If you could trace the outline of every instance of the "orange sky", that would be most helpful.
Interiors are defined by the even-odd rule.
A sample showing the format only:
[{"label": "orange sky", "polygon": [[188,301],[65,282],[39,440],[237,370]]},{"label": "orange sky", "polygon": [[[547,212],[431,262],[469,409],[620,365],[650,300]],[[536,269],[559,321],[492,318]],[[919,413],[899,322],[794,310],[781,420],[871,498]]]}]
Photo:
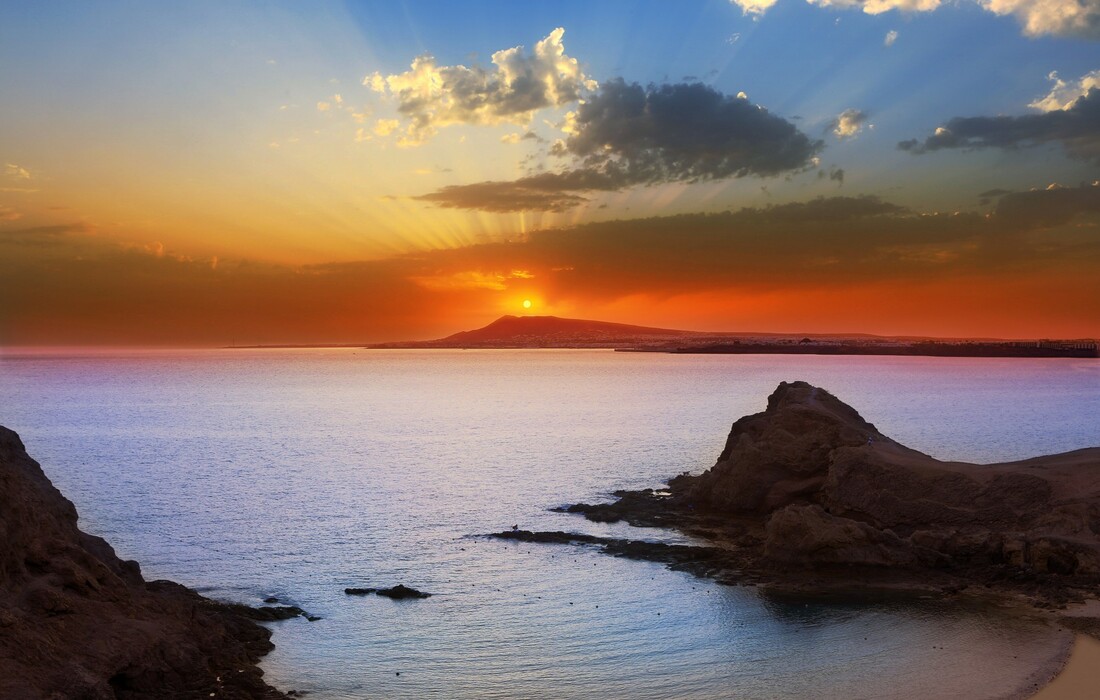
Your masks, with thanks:
[{"label": "orange sky", "polygon": [[[88,231],[64,229],[13,231],[0,240],[0,292],[5,300],[6,344],[192,344],[354,342],[431,338],[482,325],[505,313],[554,314],[687,329],[788,332],[847,332],[965,337],[1096,337],[1100,309],[1100,257],[1095,214],[1074,213],[1074,206],[1096,206],[1100,187],[1090,185],[1079,189],[1031,193],[1032,221],[1016,207],[1011,214],[922,216],[868,199],[836,199],[727,214],[672,217],[585,225],[570,229],[533,232],[523,240],[396,256],[376,261],[297,266],[241,260],[188,258],[161,251],[127,247]],[[1059,199],[1056,212],[1043,214],[1051,198]],[[1012,209],[1016,201],[1006,196],[999,209]],[[534,302],[529,312],[520,306],[525,298]]]}]

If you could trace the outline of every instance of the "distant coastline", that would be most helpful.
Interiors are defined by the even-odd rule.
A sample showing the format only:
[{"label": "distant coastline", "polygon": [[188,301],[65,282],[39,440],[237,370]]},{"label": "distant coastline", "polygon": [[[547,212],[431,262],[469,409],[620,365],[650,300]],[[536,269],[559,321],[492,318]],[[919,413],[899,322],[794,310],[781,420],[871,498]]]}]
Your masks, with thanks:
[{"label": "distant coastline", "polygon": [[286,344],[229,346],[234,349],[307,349],[311,348],[388,349],[611,349],[624,352],[654,352],[678,354],[770,354],[1022,358],[1098,358],[1100,354],[1097,339],[1066,339],[1016,340],[981,338],[955,339],[902,336],[896,337],[849,333],[829,334],[799,334],[691,331],[638,326],[600,321],[542,316],[504,316],[486,326],[433,340],[388,342],[371,344]]},{"label": "distant coastline", "polygon": [[737,342],[725,344],[691,346],[668,351],[679,354],[803,354],[826,355],[870,355],[948,357],[1014,358],[1100,358],[1096,342],[1074,341],[1005,341],[1001,342],[975,341],[921,341],[904,344],[881,344],[848,342],[830,343],[801,341],[797,343],[771,343]]}]

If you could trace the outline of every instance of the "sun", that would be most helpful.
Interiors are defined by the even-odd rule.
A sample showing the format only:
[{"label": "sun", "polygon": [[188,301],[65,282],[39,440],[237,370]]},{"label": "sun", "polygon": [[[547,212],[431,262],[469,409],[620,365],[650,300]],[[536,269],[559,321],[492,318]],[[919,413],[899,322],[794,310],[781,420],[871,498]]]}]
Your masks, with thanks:
[{"label": "sun", "polygon": [[532,303],[530,299],[527,299],[523,300],[522,305],[524,309],[529,309],[532,307]]}]

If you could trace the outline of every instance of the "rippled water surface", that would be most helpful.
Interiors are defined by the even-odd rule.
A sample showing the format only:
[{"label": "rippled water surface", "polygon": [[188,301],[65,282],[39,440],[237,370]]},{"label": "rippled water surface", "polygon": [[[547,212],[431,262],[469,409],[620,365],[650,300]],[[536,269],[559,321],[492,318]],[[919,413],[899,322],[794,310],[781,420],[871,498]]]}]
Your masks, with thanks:
[{"label": "rippled water surface", "polygon": [[[612,489],[653,486],[682,471],[711,466],[734,419],[761,409],[780,380],[804,379],[831,390],[895,439],[945,460],[1002,461],[1100,444],[1100,364],[1095,361],[745,356],[681,356],[584,351],[484,351],[226,350],[0,355],[0,422],[18,431],[55,484],[78,506],[83,528],[107,538],[123,557],[139,559],[148,578],[170,578],[220,597],[255,604],[270,594],[325,618],[275,623],[276,650],[263,662],[270,681],[284,689],[310,690],[313,698],[773,698],[995,698],[1017,694],[1064,652],[1067,635],[1032,621],[931,606],[810,606],[772,602],[745,588],[729,588],[646,563],[614,559],[580,548],[507,543],[472,536],[518,526],[677,540],[673,533],[594,524],[545,509],[564,503],[605,498]],[[433,592],[433,598],[410,602],[344,596],[344,587],[391,585],[400,582]]]}]

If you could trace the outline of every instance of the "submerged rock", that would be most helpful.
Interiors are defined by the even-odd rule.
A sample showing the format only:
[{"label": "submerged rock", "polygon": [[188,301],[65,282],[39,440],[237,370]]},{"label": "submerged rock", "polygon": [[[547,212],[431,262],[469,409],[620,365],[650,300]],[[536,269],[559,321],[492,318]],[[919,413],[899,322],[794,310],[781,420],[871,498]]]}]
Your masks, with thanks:
[{"label": "submerged rock", "polygon": [[226,604],[227,608],[246,618],[264,622],[285,620],[299,617],[303,617],[311,621],[318,619],[297,606],[264,606],[254,607],[237,604]]},{"label": "submerged rock", "polygon": [[397,600],[406,599],[422,599],[430,597],[430,594],[399,584],[390,588],[345,588],[345,594],[350,595],[364,595],[373,594],[386,597]]},{"label": "submerged rock", "polygon": [[0,426],[0,698],[163,698],[220,697],[276,699],[287,697],[264,682],[256,661],[272,648],[270,632],[242,614],[238,608],[217,603],[171,581],[145,581],[136,562],[120,560],[106,541],[78,530],[76,508],[50,482],[14,432]]}]

